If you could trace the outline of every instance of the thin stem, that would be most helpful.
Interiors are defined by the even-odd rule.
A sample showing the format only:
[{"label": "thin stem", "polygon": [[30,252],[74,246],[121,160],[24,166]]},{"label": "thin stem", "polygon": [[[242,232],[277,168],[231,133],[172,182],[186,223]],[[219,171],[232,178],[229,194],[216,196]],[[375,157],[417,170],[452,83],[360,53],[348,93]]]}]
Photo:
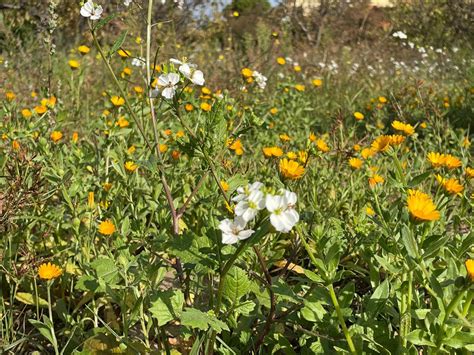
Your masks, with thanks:
[{"label": "thin stem", "polygon": [[48,306],[49,316],[51,324],[51,330],[50,328],[51,333],[53,346],[55,351],[55,354],[58,355],[59,351],[56,337],[54,328],[54,324],[52,310],[51,295],[50,288],[52,284],[52,282],[48,282],[47,287]]},{"label": "thin stem", "polygon": [[258,354],[259,347],[260,348],[264,341],[271,328],[271,325],[274,319],[276,306],[275,305],[276,302],[275,295],[272,289],[272,279],[270,274],[265,263],[265,261],[259,249],[254,245],[253,249],[258,259],[261,269],[265,276],[266,284],[267,288],[270,298],[270,309],[266,319],[266,322],[264,327],[260,334],[260,335],[255,344],[255,350]]},{"label": "thin stem", "polygon": [[345,322],[339,303],[332,284],[331,283],[328,287],[328,288],[332,302],[336,311],[337,316],[342,329],[345,336],[350,350],[352,354],[356,354],[357,353],[350,334],[346,325]]},{"label": "thin stem", "polygon": [[186,210],[189,204],[195,195],[197,194],[201,187],[207,177],[208,173],[206,172],[200,179],[195,187],[191,193],[186,200],[182,207],[178,210],[177,215],[178,219],[179,217],[180,219]]},{"label": "thin stem", "polygon": [[124,98],[126,107],[129,113],[132,117],[137,126],[149,149],[153,148],[147,138],[138,118],[135,114],[128,99],[126,94],[120,84],[116,76],[99,43],[96,35],[90,24],[89,25],[90,29],[93,37],[94,43],[100,54],[102,59],[105,64],[115,83],[120,92],[120,95]]},{"label": "thin stem", "polygon": [[[350,334],[346,325],[344,319],[338,300],[333,287],[332,282],[328,286],[329,293],[338,318],[339,322],[347,341],[350,350],[352,354],[357,354],[355,347]],[[306,241],[302,233],[299,233],[300,239],[304,247],[308,254],[313,265],[317,268],[318,263],[314,255]]]}]

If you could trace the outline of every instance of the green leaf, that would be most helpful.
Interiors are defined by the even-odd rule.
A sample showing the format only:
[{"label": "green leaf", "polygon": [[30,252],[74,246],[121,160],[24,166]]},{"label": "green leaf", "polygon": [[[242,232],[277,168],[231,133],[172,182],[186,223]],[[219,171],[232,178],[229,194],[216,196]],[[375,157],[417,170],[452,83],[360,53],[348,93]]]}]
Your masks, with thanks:
[{"label": "green leaf", "polygon": [[96,278],[90,275],[82,275],[78,280],[75,286],[76,291],[77,290],[84,291],[90,291],[94,292],[99,288],[99,284],[96,279]]},{"label": "green leaf", "polygon": [[74,211],[74,206],[71,200],[67,190],[64,185],[63,185],[61,189],[63,197],[71,211]]},{"label": "green leaf", "polygon": [[130,228],[130,219],[127,215],[126,217],[122,219],[121,229],[121,233],[123,237],[129,236],[128,235]]},{"label": "green leaf", "polygon": [[95,27],[94,26],[94,31],[98,31],[99,30],[111,21],[116,17],[118,16],[118,13],[113,13],[115,14],[110,15],[99,21]]},{"label": "green leaf", "polygon": [[242,297],[247,294],[250,288],[250,281],[245,271],[235,266],[230,269],[224,281],[223,295],[233,304],[237,304]]},{"label": "green leaf", "polygon": [[465,347],[465,346],[474,344],[474,332],[469,332],[471,333],[466,332],[458,331],[452,337],[448,339],[444,339],[443,343],[453,348],[457,349]]},{"label": "green leaf", "polygon": [[423,345],[435,347],[437,345],[430,340],[429,339],[428,334],[424,333],[426,332],[420,329],[417,329],[407,334],[406,338],[407,340],[415,345]]},{"label": "green leaf", "polygon": [[169,290],[164,292],[160,292],[156,297],[156,299],[151,301],[151,306],[149,310],[154,317],[158,320],[158,325],[161,326],[165,325],[167,322],[180,317],[184,303],[184,294],[179,290],[173,291]]},{"label": "green leaf", "polygon": [[115,284],[118,280],[118,269],[115,264],[115,263],[111,258],[102,257],[91,263],[91,267],[96,271],[98,278],[102,279],[108,284]]},{"label": "green leaf", "polygon": [[348,282],[340,292],[339,296],[340,302],[340,307],[343,308],[348,308],[351,304],[354,296],[355,290],[355,286],[354,282]]},{"label": "green leaf", "polygon": [[255,304],[254,302],[249,300],[242,303],[241,303],[234,308],[234,310],[237,314],[250,315],[250,313],[254,310],[255,306]]},{"label": "green leaf", "polygon": [[128,33],[128,31],[124,31],[117,39],[111,48],[108,53],[108,57],[110,57],[121,47],[125,40]]},{"label": "green leaf", "polygon": [[52,334],[50,328],[45,324],[44,323],[33,319],[29,319],[29,321],[45,338],[52,344],[54,344],[54,342]]},{"label": "green leaf", "polygon": [[408,187],[414,187],[418,185],[425,180],[431,175],[431,172],[428,171],[428,172],[423,173],[414,177],[411,181],[408,182]]},{"label": "green leaf", "polygon": [[301,314],[305,320],[312,322],[314,322],[321,321],[326,313],[328,313],[326,311],[320,302],[311,302],[307,300],[304,301],[305,306],[300,310]]},{"label": "green leaf", "polygon": [[15,299],[25,304],[30,305],[35,305],[37,304],[37,302],[40,307],[48,307],[48,302],[40,297],[36,298],[33,294],[24,292],[17,292],[15,296]]},{"label": "green leaf", "polygon": [[417,247],[414,240],[411,235],[411,232],[407,226],[406,225],[402,227],[401,235],[401,239],[404,246],[407,251],[408,254],[411,258],[416,259],[417,257]]},{"label": "green leaf", "polygon": [[318,283],[324,283],[324,281],[320,276],[313,272],[309,270],[305,269],[304,270],[304,274],[312,281]]},{"label": "green leaf", "polygon": [[197,328],[202,330],[206,330],[210,327],[219,333],[223,330],[229,330],[227,324],[217,319],[215,315],[211,311],[206,313],[196,309],[192,308],[185,308],[182,314],[181,319],[181,324],[193,328]]},{"label": "green leaf", "polygon": [[384,306],[389,296],[389,283],[387,278],[377,287],[371,296],[367,303],[367,311],[370,315],[370,318],[375,318]]},{"label": "green leaf", "polygon": [[423,259],[435,256],[440,250],[447,242],[448,240],[452,238],[451,236],[447,235],[444,236],[440,235],[433,235],[429,237],[424,240],[422,248],[424,249]]}]

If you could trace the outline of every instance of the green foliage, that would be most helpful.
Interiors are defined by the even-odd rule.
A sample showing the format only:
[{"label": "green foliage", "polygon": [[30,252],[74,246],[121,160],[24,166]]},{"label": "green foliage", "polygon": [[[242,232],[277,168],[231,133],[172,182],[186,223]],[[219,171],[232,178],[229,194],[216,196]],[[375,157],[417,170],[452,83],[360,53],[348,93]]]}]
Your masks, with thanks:
[{"label": "green foliage", "polygon": [[233,11],[238,11],[242,13],[261,12],[268,10],[270,7],[270,3],[266,0],[233,0],[231,5],[230,5]]},{"label": "green foliage", "polygon": [[[393,50],[374,62],[379,47],[375,40],[367,45],[363,24],[332,48],[324,25],[319,42],[295,42],[311,20],[295,14],[280,29],[271,20],[280,9],[254,22],[254,6],[267,2],[234,2],[241,14],[180,35],[172,26],[185,26],[174,17],[169,21],[144,21],[143,9],[134,2],[127,10],[122,1],[112,4],[79,42],[44,52],[25,47],[34,57],[4,55],[5,81],[0,102],[0,352],[73,354],[210,353],[229,354],[398,353],[473,352],[473,270],[464,261],[474,257],[472,135],[469,121],[474,106],[473,65],[464,55],[470,44],[465,42],[458,52],[429,50],[430,37],[419,34],[413,49],[387,34],[382,40]],[[235,198],[256,181],[264,183],[261,193],[267,201],[245,228],[255,231],[247,238],[240,236],[231,246],[224,243],[221,221],[235,218],[239,204]],[[192,83],[168,58],[185,56],[205,73],[206,88]],[[166,98],[154,81],[170,71],[180,76],[173,98]],[[270,212],[268,199],[283,189],[296,193],[297,200]],[[298,213],[298,221],[289,232],[278,232],[276,222],[286,209]],[[432,206],[424,200],[409,204],[412,189],[425,193]],[[83,43],[97,46],[80,55],[76,46]],[[440,218],[423,219],[433,206]],[[431,152],[443,153],[440,164],[432,159]],[[146,57],[150,45],[149,62],[142,67],[139,57]],[[79,68],[67,65],[70,58],[79,61]],[[242,34],[224,23],[244,27]],[[128,50],[131,58],[121,57],[119,49]],[[144,41],[146,29],[152,34],[149,44]],[[331,5],[327,11],[350,11]],[[395,120],[405,123],[405,129],[398,129]],[[298,168],[285,167],[284,158]],[[351,37],[361,39],[354,48]],[[262,87],[259,74],[268,79]],[[23,31],[30,27],[17,21]]]}]

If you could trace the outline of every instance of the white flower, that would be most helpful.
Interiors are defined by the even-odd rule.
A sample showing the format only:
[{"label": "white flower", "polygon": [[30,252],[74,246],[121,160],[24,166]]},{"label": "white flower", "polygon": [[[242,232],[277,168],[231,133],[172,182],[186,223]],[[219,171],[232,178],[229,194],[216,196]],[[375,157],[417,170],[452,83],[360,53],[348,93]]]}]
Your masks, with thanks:
[{"label": "white flower", "polygon": [[200,85],[200,86],[204,85],[205,82],[204,77],[202,71],[196,69],[196,65],[191,63],[184,62],[177,59],[171,58],[170,61],[174,64],[180,65],[179,66],[179,71],[188,79],[196,85]]},{"label": "white flower", "polygon": [[100,19],[103,10],[102,6],[98,5],[95,5],[92,0],[88,0],[81,8],[80,13],[83,17],[89,18],[92,20],[96,20]]},{"label": "white flower", "polygon": [[250,229],[244,230],[246,223],[244,219],[240,217],[236,217],[233,221],[228,219],[222,220],[219,225],[219,228],[222,232],[222,244],[233,244],[239,241],[239,240],[243,240],[248,238],[255,232]]},{"label": "white flower", "polygon": [[146,63],[145,59],[141,57],[136,57],[138,58],[133,58],[131,62],[132,66],[143,67],[145,67],[145,63]]},{"label": "white flower", "polygon": [[259,191],[263,186],[263,183],[257,181],[252,184],[249,184],[245,187],[241,187],[237,188],[237,192],[239,194],[231,199],[235,202],[239,202],[247,198],[251,193],[255,191]]},{"label": "white flower", "polygon": [[253,71],[252,75],[255,79],[255,80],[258,85],[262,90],[265,89],[266,85],[267,78],[263,75],[257,71]]},{"label": "white flower", "polygon": [[254,190],[250,192],[247,198],[239,201],[235,208],[235,212],[236,216],[241,217],[247,222],[248,222],[254,219],[259,210],[261,210],[265,207],[265,203],[264,196],[263,192],[259,190]]},{"label": "white flower", "polygon": [[124,0],[124,5],[128,7],[131,3],[133,1],[131,0]]},{"label": "white flower", "polygon": [[401,31],[397,31],[392,34],[393,37],[398,38],[404,40],[402,39],[407,39],[407,35],[403,32]]},{"label": "white flower", "polygon": [[289,232],[299,220],[299,214],[295,211],[294,207],[297,201],[297,197],[296,194],[287,190],[282,190],[282,195],[272,196],[274,195],[267,195],[266,200],[266,206],[267,210],[271,213],[270,217],[270,221],[273,226],[277,231],[285,233]]},{"label": "white flower", "polygon": [[179,75],[175,73],[169,73],[167,74],[162,74],[158,79],[158,85],[163,88],[162,91],[162,96],[168,99],[170,99],[174,97],[176,90],[176,85],[179,81]]}]

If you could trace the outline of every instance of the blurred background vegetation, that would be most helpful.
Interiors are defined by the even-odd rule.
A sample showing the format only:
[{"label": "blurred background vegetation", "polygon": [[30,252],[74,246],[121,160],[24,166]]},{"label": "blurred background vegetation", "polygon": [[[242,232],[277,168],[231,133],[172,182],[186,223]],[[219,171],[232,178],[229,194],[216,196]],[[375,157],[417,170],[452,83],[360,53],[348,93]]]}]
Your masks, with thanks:
[{"label": "blurred background vegetation", "polygon": [[[444,81],[466,87],[473,79],[474,15],[474,1],[467,0],[393,0],[390,7],[375,7],[370,0],[335,0],[305,1],[313,6],[302,7],[296,6],[306,0],[228,0],[186,0],[181,8],[173,0],[155,1],[153,36],[153,48],[158,54],[158,62],[163,62],[172,57],[188,57],[206,73],[206,82],[214,88],[226,89],[235,93],[240,90],[242,83],[238,78],[242,67],[252,67],[270,78],[278,73],[277,57],[289,57],[305,70],[301,73],[306,80],[312,77],[331,78],[331,83],[344,97],[356,95],[360,87],[356,85],[345,85],[357,78],[374,92],[383,87],[404,69],[410,76],[398,76],[400,81],[423,80],[435,86]],[[79,3],[75,1],[43,0],[4,0],[0,13],[0,55],[4,69],[0,76],[5,76],[8,87],[2,89],[20,90],[24,88],[57,92],[65,85],[52,72],[67,72],[67,59],[80,57],[75,48],[81,44],[93,47],[85,19],[79,15]],[[145,22],[136,20],[145,18],[146,7],[143,1],[134,1],[135,6],[125,7],[122,0],[101,1],[105,15],[113,13],[119,14],[101,34],[101,40],[106,47],[112,45],[116,38],[127,29],[127,38],[123,47],[132,50],[133,56],[143,56],[143,46],[136,41],[137,37],[145,37]],[[90,91],[100,90],[100,85],[95,85],[106,76],[88,75],[85,80]],[[403,43],[392,35],[398,30],[407,34],[407,40]],[[101,64],[97,67],[89,66],[89,70],[100,70]],[[426,52],[430,52],[431,61],[427,63]],[[90,92],[92,98],[98,92]]]}]

